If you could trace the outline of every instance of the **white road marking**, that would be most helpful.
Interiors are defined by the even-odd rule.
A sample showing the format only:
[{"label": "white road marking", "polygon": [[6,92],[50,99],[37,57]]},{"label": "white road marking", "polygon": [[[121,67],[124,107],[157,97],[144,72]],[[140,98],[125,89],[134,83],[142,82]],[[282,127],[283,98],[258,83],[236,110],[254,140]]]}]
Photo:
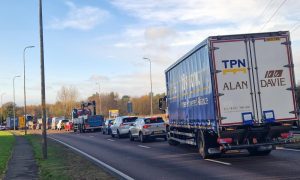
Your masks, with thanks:
[{"label": "white road marking", "polygon": [[112,142],[116,140],[108,139],[107,140]]},{"label": "white road marking", "polygon": [[284,150],[291,151],[300,152],[300,150],[298,149],[293,149],[280,147],[276,147],[276,150]]},{"label": "white road marking", "polygon": [[125,174],[109,165],[90,155],[70,145],[59,140],[52,137],[47,136],[49,137],[49,138],[54,140],[70,148],[87,157],[101,165],[111,171],[123,178],[127,180],[134,180],[133,178]]},{"label": "white road marking", "polygon": [[149,149],[151,147],[141,145],[137,145],[140,147]]},{"label": "white road marking", "polygon": [[224,162],[211,159],[204,159],[204,160],[217,163],[230,166],[232,164],[230,163]]},{"label": "white road marking", "polygon": [[88,136],[91,137],[95,137],[93,136]]}]

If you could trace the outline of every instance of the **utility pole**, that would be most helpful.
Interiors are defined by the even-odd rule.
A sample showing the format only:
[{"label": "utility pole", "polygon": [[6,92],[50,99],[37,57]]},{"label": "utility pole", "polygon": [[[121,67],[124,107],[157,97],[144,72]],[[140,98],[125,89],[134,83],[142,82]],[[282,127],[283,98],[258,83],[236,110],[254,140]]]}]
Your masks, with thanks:
[{"label": "utility pole", "polygon": [[16,75],[18,76],[14,76],[13,79],[13,116],[14,120],[13,118],[14,126],[14,130],[16,130],[16,122],[15,118],[16,120],[15,109],[15,78],[20,77],[20,75]]},{"label": "utility pole", "polygon": [[27,113],[26,108],[26,83],[25,76],[26,78],[25,67],[25,55],[26,49],[35,47],[33,46],[28,46],[24,48],[23,54],[23,58],[24,72],[24,113],[25,129],[25,135],[27,135],[27,115],[26,111]]},{"label": "utility pole", "polygon": [[41,90],[42,116],[43,127],[42,134],[43,139],[42,142],[42,150],[43,158],[46,159],[47,159],[47,141],[46,122],[46,111],[45,92],[45,81],[44,62],[44,55],[43,36],[43,29],[42,10],[42,0],[39,0],[39,22],[40,40],[40,59],[41,77]]}]

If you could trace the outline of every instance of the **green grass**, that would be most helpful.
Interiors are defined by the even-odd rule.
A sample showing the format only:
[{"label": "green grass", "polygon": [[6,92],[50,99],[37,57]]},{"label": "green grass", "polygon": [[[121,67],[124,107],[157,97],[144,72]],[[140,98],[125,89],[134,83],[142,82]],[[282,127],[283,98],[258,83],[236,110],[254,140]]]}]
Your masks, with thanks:
[{"label": "green grass", "polygon": [[42,157],[41,135],[27,135],[26,138],[28,138],[32,145],[33,145],[35,157],[37,161],[39,168],[39,179],[116,179],[111,176],[100,168],[91,162],[85,159],[64,146],[54,141],[48,140],[48,159],[45,161]]},{"label": "green grass", "polygon": [[8,131],[0,131],[0,180],[4,175],[4,173],[7,167],[8,161],[11,156],[12,151],[15,140],[15,137]]}]

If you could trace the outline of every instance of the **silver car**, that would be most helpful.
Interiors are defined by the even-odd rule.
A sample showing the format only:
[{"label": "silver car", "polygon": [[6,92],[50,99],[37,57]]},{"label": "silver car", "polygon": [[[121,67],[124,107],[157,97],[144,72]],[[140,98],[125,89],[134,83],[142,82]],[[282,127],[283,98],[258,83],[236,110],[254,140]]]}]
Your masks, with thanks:
[{"label": "silver car", "polygon": [[148,118],[141,118],[137,119],[135,123],[129,128],[129,137],[131,141],[134,141],[135,138],[138,138],[141,142],[145,142],[148,138],[154,138],[152,139],[159,138],[164,138],[164,140],[167,140],[167,136],[166,125],[163,120],[162,117],[150,117]]},{"label": "silver car", "polygon": [[111,124],[111,136],[113,137],[117,136],[115,137],[121,138],[123,136],[128,136],[130,126],[136,121],[137,117],[133,116],[119,116],[121,117],[117,117],[114,122],[112,126]]}]

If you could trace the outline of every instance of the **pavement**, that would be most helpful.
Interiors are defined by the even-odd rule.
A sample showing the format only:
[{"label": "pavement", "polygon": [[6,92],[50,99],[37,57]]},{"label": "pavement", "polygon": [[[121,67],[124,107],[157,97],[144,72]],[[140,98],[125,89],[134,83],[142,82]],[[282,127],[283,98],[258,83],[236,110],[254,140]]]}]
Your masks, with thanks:
[{"label": "pavement", "polygon": [[98,132],[92,133],[71,133],[49,134],[49,136],[65,143],[83,152],[95,160],[105,163],[134,179],[174,179],[228,179],[232,180],[236,179],[241,180],[252,179],[300,179],[300,150],[294,150],[283,148],[274,151],[268,156],[251,156],[246,152],[232,152],[224,155],[218,159],[202,159],[195,148],[185,145],[171,146],[162,139],[145,143],[141,143],[137,141],[131,142],[128,138],[116,139]]},{"label": "pavement", "polygon": [[12,157],[9,162],[8,165],[8,169],[4,177],[4,180],[33,180],[38,179],[38,167],[35,160],[33,152],[33,149],[31,145],[28,141],[24,136],[21,136],[15,135],[16,141],[13,152]]}]

